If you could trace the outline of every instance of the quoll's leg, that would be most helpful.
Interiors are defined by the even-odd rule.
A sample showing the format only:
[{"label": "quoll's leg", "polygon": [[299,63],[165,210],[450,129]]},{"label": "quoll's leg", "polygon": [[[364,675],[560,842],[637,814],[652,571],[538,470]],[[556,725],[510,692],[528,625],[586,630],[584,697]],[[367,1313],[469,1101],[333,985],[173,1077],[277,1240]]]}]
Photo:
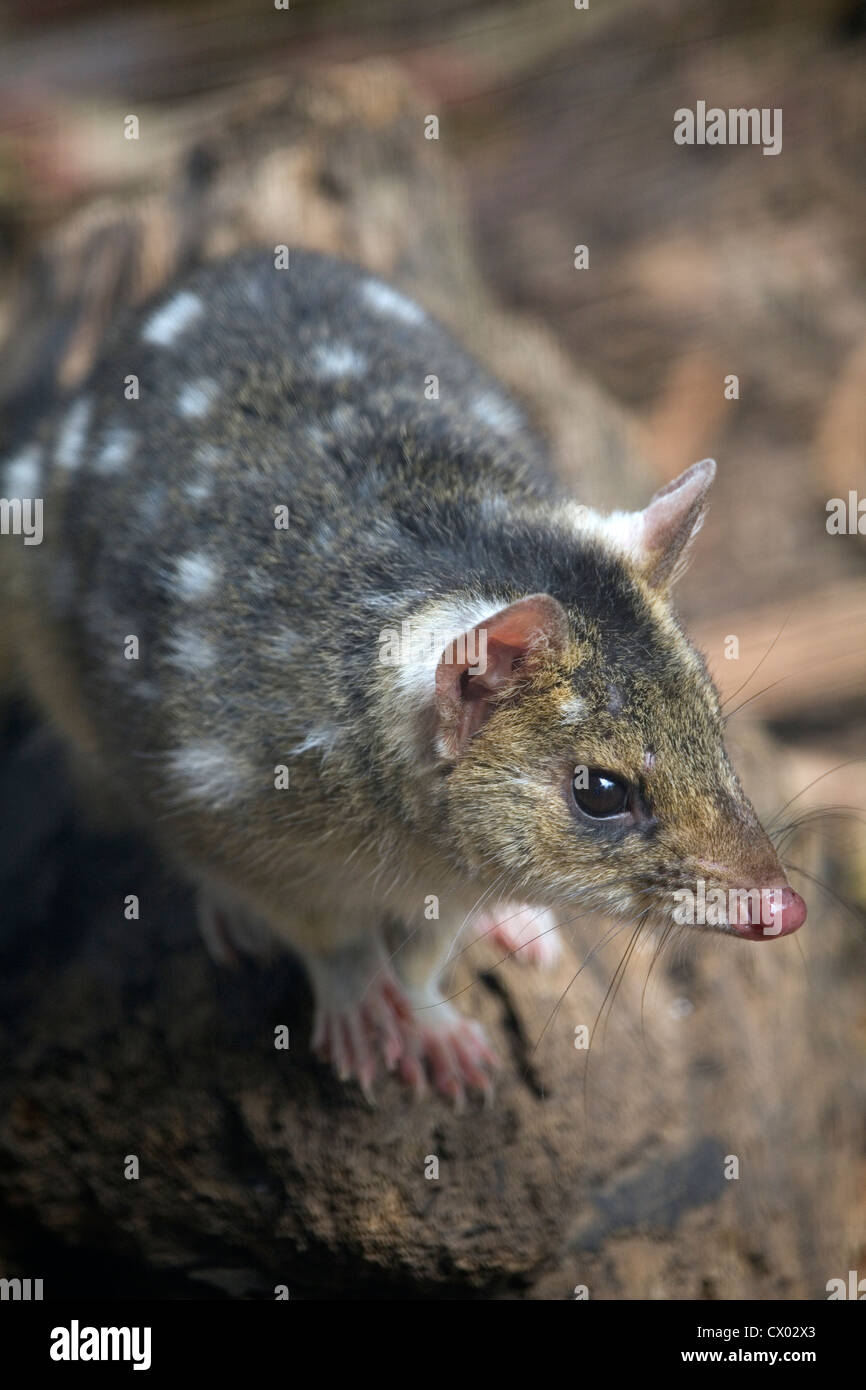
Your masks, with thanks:
[{"label": "quoll's leg", "polygon": [[278,952],[279,948],[276,938],[265,922],[225,892],[210,885],[201,885],[197,894],[197,919],[200,933],[210,955],[220,965],[234,967],[238,965],[240,957],[247,956],[261,964],[270,962]]},{"label": "quoll's leg", "polygon": [[411,1003],[389,963],[382,939],[378,933],[350,944],[344,944],[330,954],[304,953],[315,997],[315,1010],[312,1047],[322,1059],[330,1061],[341,1080],[356,1079],[369,1099],[381,1060],[387,1070],[393,1071],[405,1056],[414,1027]]},{"label": "quoll's leg", "polygon": [[412,1008],[389,963],[377,916],[366,914],[347,919],[342,909],[330,903],[327,911],[312,907],[275,920],[251,909],[224,887],[208,881],[198,891],[198,924],[209,953],[221,965],[236,966],[245,955],[265,965],[282,949],[292,950],[303,959],[309,975],[315,1002],[312,1047],[323,1060],[330,1061],[341,1080],[356,1080],[369,1098],[381,1064],[392,1072],[406,1052],[414,1026]]},{"label": "quoll's leg", "polygon": [[455,935],[451,927],[425,921],[395,954],[394,963],[412,1010],[413,1028],[406,1036],[399,1066],[401,1076],[420,1096],[427,1088],[428,1078],[434,1089],[462,1106],[467,1090],[476,1090],[488,1098],[492,1093],[491,1073],[497,1062],[481,1025],[461,1013],[456,1006],[442,996],[439,980]]},{"label": "quoll's leg", "polygon": [[431,1086],[461,1106],[469,1089],[490,1095],[494,1057],[481,1027],[444,999],[437,982],[455,933],[449,926],[423,921],[391,958],[376,917],[352,918],[352,935],[339,938],[334,925],[345,934],[349,924],[337,909],[310,911],[272,924],[242,905],[229,893],[210,884],[199,890],[199,925],[211,955],[221,964],[236,964],[240,954],[267,962],[282,945],[297,952],[306,964],[315,999],[312,1048],[324,1060],[329,1061],[341,1080],[356,1080],[369,1099],[380,1070],[395,1072],[420,1096]]},{"label": "quoll's leg", "polygon": [[472,930],[476,936],[485,938],[499,948],[513,955],[522,963],[544,968],[552,966],[560,958],[562,943],[553,913],[547,909],[504,899],[492,909],[482,911],[472,919]]}]

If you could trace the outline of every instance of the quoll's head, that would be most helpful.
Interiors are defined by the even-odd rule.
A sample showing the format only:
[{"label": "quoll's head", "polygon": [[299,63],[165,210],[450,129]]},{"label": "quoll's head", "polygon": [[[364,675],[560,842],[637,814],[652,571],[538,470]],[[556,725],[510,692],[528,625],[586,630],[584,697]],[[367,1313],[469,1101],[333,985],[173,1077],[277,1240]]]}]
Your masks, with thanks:
[{"label": "quoll's head", "polygon": [[575,507],[567,518],[569,564],[556,569],[552,591],[516,598],[485,618],[442,654],[436,672],[435,718],[438,749],[447,764],[448,829],[468,870],[502,895],[550,905],[684,924],[755,940],[790,934],[806,919],[805,903],[789,885],[776,852],[744,793],[725,751],[720,700],[702,659],[683,633],[671,609],[670,590],[703,517],[716,465],[710,459],[695,465],[654,497],[644,511],[603,518]]}]

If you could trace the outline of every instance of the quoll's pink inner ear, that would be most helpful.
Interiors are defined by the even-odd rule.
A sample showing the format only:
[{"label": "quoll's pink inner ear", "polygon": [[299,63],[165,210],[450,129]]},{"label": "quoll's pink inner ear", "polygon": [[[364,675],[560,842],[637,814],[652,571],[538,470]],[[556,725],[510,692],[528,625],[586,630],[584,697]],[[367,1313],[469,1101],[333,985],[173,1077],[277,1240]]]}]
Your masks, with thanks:
[{"label": "quoll's pink inner ear", "polygon": [[565,611],[558,601],[545,594],[537,594],[514,602],[468,630],[445,649],[436,668],[435,695],[438,734],[443,747],[450,756],[458,756],[492,711],[496,699],[539,652],[552,649],[561,650],[568,637],[568,623]]}]

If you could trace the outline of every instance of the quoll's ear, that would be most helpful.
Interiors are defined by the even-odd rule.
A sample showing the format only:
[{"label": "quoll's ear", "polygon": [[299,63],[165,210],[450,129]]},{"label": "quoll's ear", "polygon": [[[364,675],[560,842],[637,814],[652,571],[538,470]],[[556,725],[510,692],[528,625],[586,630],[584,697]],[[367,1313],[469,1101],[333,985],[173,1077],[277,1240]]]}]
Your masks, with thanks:
[{"label": "quoll's ear", "polygon": [[568,623],[565,611],[558,601],[545,594],[536,594],[514,602],[465,632],[447,647],[440,657],[435,674],[435,700],[438,737],[442,748],[448,756],[458,756],[485,721],[506,687],[544,651],[563,649],[568,637]]},{"label": "quoll's ear", "polygon": [[689,547],[701,527],[706,513],[708,492],[716,473],[715,460],[706,459],[693,465],[677,478],[657,492],[643,511],[633,514],[629,550],[648,581],[655,588],[664,589],[673,583],[685,567]]}]

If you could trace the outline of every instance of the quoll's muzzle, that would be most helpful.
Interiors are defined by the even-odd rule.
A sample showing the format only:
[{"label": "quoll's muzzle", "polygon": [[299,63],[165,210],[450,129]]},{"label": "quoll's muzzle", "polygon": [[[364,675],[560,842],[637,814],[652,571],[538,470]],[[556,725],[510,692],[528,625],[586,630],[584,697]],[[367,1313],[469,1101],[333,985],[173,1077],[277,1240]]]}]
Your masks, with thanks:
[{"label": "quoll's muzzle", "polygon": [[731,922],[731,928],[735,934],[749,940],[766,940],[788,935],[798,930],[806,919],[807,909],[803,898],[787,884],[762,886],[759,893],[751,892],[744,906],[746,910],[741,916],[741,920]]}]

